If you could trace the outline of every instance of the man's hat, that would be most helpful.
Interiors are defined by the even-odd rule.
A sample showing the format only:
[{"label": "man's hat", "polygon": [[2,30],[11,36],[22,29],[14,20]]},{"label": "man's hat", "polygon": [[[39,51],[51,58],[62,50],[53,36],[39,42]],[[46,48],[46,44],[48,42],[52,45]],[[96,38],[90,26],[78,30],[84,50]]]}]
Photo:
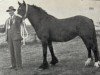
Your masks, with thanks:
[{"label": "man's hat", "polygon": [[17,10],[13,8],[15,7],[11,6],[10,6],[8,10],[6,10],[6,12],[13,11],[11,10],[15,11]]}]

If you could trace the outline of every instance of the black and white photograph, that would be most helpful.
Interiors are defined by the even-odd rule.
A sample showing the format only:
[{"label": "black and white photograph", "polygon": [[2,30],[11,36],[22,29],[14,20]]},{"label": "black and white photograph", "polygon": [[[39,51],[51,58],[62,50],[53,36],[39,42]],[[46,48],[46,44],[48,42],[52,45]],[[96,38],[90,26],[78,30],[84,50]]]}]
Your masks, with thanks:
[{"label": "black and white photograph", "polygon": [[0,0],[0,75],[100,75],[100,0]]}]

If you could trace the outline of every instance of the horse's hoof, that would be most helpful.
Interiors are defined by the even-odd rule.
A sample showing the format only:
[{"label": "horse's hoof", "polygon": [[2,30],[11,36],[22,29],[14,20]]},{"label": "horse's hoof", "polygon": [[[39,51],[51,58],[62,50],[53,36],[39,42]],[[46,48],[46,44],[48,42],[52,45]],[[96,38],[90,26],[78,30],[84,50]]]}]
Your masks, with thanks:
[{"label": "horse's hoof", "polygon": [[85,63],[85,66],[87,66],[91,65],[92,61],[91,57],[90,59],[89,57]]},{"label": "horse's hoof", "polygon": [[58,59],[56,57],[56,59],[51,61],[50,64],[54,66],[55,65],[58,63]]},{"label": "horse's hoof", "polygon": [[42,64],[39,68],[39,70],[44,70],[49,68],[48,62],[47,64]]},{"label": "horse's hoof", "polygon": [[96,62],[95,61],[94,65],[97,69],[98,68],[100,67],[100,61]]}]

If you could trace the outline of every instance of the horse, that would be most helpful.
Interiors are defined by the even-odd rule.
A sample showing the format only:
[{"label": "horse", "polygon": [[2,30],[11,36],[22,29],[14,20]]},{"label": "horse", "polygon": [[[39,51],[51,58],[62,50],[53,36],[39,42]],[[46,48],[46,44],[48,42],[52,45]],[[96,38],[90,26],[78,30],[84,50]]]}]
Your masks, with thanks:
[{"label": "horse", "polygon": [[22,16],[23,20],[24,19],[28,18],[30,22],[35,30],[38,37],[41,41],[43,52],[43,62],[39,67],[39,69],[48,69],[49,67],[47,59],[47,48],[48,46],[51,54],[52,59],[50,63],[52,65],[56,65],[58,62],[58,60],[56,56],[55,55],[53,47],[52,42],[66,42],[73,39],[77,36],[79,36],[81,38],[85,45],[87,49],[88,53],[88,59],[86,60],[85,65],[88,66],[93,59],[92,60],[92,56],[91,52],[93,51],[95,59],[94,67],[95,65],[95,67],[99,67],[100,65],[99,57],[99,53],[97,41],[95,27],[92,19],[89,18],[81,15],[78,15],[71,17],[63,19],[60,19],[56,18],[53,16],[47,13],[46,11],[39,7],[35,5],[30,5],[25,3],[25,1],[23,1],[23,3],[18,2],[19,6],[17,12],[17,13]]}]

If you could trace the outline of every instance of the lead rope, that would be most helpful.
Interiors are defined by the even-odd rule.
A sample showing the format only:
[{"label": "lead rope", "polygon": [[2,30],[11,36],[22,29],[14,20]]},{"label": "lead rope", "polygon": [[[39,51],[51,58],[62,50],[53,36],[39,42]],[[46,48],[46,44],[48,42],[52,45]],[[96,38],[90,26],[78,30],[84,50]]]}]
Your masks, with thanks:
[{"label": "lead rope", "polygon": [[[26,3],[26,12],[23,18],[22,23],[24,25],[21,25],[21,35],[23,39],[22,41],[24,46],[25,44],[25,42],[28,37],[28,32],[26,28],[25,18],[26,18],[28,10],[28,5]],[[26,35],[25,37],[25,33],[26,31]]]},{"label": "lead rope", "polygon": [[21,27],[21,37],[23,38],[22,43],[23,41],[23,45],[27,44],[25,43],[27,38],[28,38],[28,32],[26,28],[26,24],[24,20],[23,21]]}]

